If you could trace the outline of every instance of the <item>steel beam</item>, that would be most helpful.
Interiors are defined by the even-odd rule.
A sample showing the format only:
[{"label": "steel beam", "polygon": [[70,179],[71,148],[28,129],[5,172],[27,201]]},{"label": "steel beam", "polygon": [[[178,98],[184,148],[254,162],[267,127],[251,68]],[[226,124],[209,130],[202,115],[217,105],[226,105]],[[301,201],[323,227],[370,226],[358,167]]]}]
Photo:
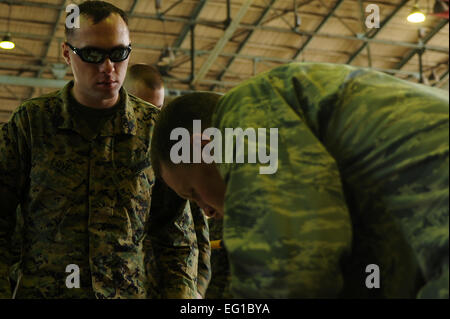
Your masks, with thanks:
[{"label": "steel beam", "polygon": [[133,14],[137,5],[139,1],[140,0],[134,0],[131,7],[130,8],[128,12],[128,14]]},{"label": "steel beam", "polygon": [[62,88],[66,83],[67,85],[68,80],[59,80],[53,79],[24,77],[5,75],[0,75],[0,84],[7,84],[19,86],[39,87],[48,88]]},{"label": "steel beam", "polygon": [[[368,32],[363,36],[366,38],[373,39],[388,23],[398,12],[401,9],[410,1],[408,0],[403,0],[380,24],[380,28],[373,29]],[[365,49],[369,42],[365,42],[348,60],[345,64],[351,64],[356,57]]]},{"label": "steel beam", "polygon": [[[19,103],[23,100],[19,98],[14,96],[13,97],[7,96],[0,96],[0,100],[17,101]],[[0,112],[8,112],[9,110],[4,109],[0,109]]]},{"label": "steel beam", "polygon": [[[358,2],[360,9],[360,17],[362,30],[363,30],[366,35],[367,33],[367,27],[365,21],[365,12],[363,2],[363,0],[358,0]],[[370,67],[372,67],[372,58],[371,54],[370,45],[367,45],[367,49],[368,65]]]},{"label": "steel beam", "polygon": [[249,8],[253,1],[254,0],[245,0],[241,7],[232,21],[225,31],[222,37],[218,42],[208,57],[206,62],[202,66],[199,71],[194,77],[193,82],[192,80],[192,85],[194,85],[200,81],[205,76],[216,59],[225,46],[228,41],[239,26],[240,22]]},{"label": "steel beam", "polygon": [[169,12],[171,10],[177,6],[181,3],[183,2],[183,0],[179,0],[175,3],[174,3],[167,8],[164,12],[160,13],[161,16],[163,16]]},{"label": "steel beam", "polygon": [[[343,2],[343,0],[338,0],[334,7],[331,10],[314,31],[316,33],[320,31],[320,30],[333,15],[335,12]],[[313,38],[315,36],[308,36],[308,38],[302,46],[294,55],[292,59],[295,60],[297,59],[299,55],[303,52]]]},{"label": "steel beam", "polygon": [[[21,1],[17,1],[12,5],[36,7],[52,9],[57,10],[59,9],[58,5],[51,4],[38,2]],[[130,18],[138,18],[156,20],[160,20],[162,19],[160,15],[150,14],[132,13],[127,16]],[[177,22],[181,22],[187,24],[192,24],[190,18],[171,16],[173,17],[164,17],[165,21]],[[223,26],[226,24],[223,22],[215,22],[203,20],[199,20],[194,22],[196,24],[201,24],[213,26]],[[323,16],[314,12],[303,12],[303,14],[313,15],[318,16]],[[317,0],[312,0],[301,3],[299,6],[302,6]],[[340,17],[343,18],[353,20],[358,20],[350,16]],[[284,10],[281,14],[282,15],[293,11],[291,10]],[[280,15],[269,18],[269,22],[273,18],[279,18]],[[5,0],[0,0],[0,3],[7,1]],[[387,3],[382,3],[387,5],[391,5],[393,4]],[[199,0],[202,1],[207,1],[205,0]]]},{"label": "steel beam", "polygon": [[206,3],[206,0],[201,0],[194,9],[190,16],[191,16],[189,23],[185,25],[180,33],[180,34],[176,41],[174,42],[173,47],[178,48],[181,46],[185,39],[188,33],[191,29],[192,22],[195,22],[197,19]]},{"label": "steel beam", "polygon": [[190,81],[191,83],[194,78],[195,70],[195,55],[196,57],[195,48],[195,25],[191,25],[190,29],[191,29],[190,33],[191,41],[190,45],[191,59],[191,70]]},{"label": "steel beam", "polygon": [[[414,48],[423,48],[425,45],[419,44],[400,41],[396,41],[381,39],[377,39],[364,37],[357,37],[326,33],[320,33],[298,30],[292,30],[274,27],[270,27],[262,26],[257,27],[250,25],[240,25],[239,28],[248,29],[259,29],[264,31],[268,31],[284,33],[293,33],[303,35],[307,35],[328,38],[356,41],[377,43],[389,45],[405,47]],[[426,49],[429,50],[439,52],[448,53],[450,49],[436,46],[426,46]]]},{"label": "steel beam", "polygon": [[[277,0],[271,0],[267,7],[265,8],[260,16],[256,22],[255,25],[260,25],[267,16],[269,13],[274,4]],[[251,30],[247,35],[244,40],[240,43],[236,53],[239,54],[247,43],[253,34],[255,30]],[[217,80],[221,80],[224,75],[235,59],[235,57],[232,57],[227,63],[224,70],[221,72],[217,78]]]},{"label": "steel beam", "polygon": [[[255,60],[262,62],[267,61],[265,62],[286,63],[290,63],[293,61],[290,59],[278,58],[274,57],[258,56],[242,54],[221,52],[219,56],[236,58],[254,61]],[[13,63],[4,63],[0,62],[0,68],[4,68],[23,69],[27,70],[29,68],[33,70],[36,70],[40,68],[50,69],[50,66],[25,65],[21,64]],[[133,44],[134,49],[143,49],[159,51],[164,49],[164,47],[160,46],[147,45],[141,44]],[[175,51],[182,52],[187,55],[189,55],[192,49],[188,48],[179,48],[177,49],[172,49]],[[196,56],[211,54],[212,51],[204,50],[196,50]],[[413,72],[395,70],[397,71],[393,73],[415,75],[419,72]],[[384,72],[392,73],[385,70],[385,69],[377,69]]]},{"label": "steel beam", "polygon": [[[45,52],[42,58],[40,59],[39,64],[42,65],[44,64],[48,54],[50,50],[51,43],[57,31],[58,26],[61,20],[61,16],[62,16],[61,12],[58,11],[58,15],[55,23],[51,32],[50,38],[46,43],[44,47],[45,47]],[[63,0],[60,6],[60,10],[66,11],[64,9],[66,6],[67,0]],[[35,88],[32,88],[29,93],[28,98],[31,98],[34,94],[35,92]],[[40,69],[37,73],[37,77],[39,78],[42,76],[43,70],[44,69]]]},{"label": "steel beam", "polygon": [[[298,30],[294,31],[289,29],[263,26],[245,25],[239,24],[237,28],[252,30],[256,29],[266,31],[278,32],[283,33],[292,33],[301,35],[314,36],[328,38],[347,40],[383,44],[404,47],[415,49],[419,49],[423,48],[426,50],[445,53],[449,54],[449,49],[444,47],[427,45],[400,41],[394,41],[381,39],[377,39],[364,37],[357,37],[340,35],[336,34],[322,33],[318,33],[306,31]],[[11,32],[11,36],[14,38],[23,38],[44,41],[50,38],[50,36],[41,35],[15,32]],[[6,32],[0,30],[0,36],[6,35]],[[64,38],[56,37],[55,36],[54,40],[64,40]],[[448,23],[447,19],[445,23]],[[133,46],[137,46],[134,43]]]},{"label": "steel beam", "polygon": [[421,47],[412,50],[404,57],[405,58],[394,67],[397,69],[401,69],[405,64],[409,62],[414,55],[418,53],[421,49],[425,50],[429,50],[429,46],[426,46],[426,43],[432,39],[434,35],[438,33],[449,21],[446,19],[442,19],[434,29],[429,33],[420,41]]},{"label": "steel beam", "polygon": [[431,86],[437,87],[441,87],[447,80],[448,82],[449,76],[449,69],[447,69],[445,73],[441,75],[438,81]]},{"label": "steel beam", "polygon": [[[12,95],[15,100],[21,101],[21,99],[10,89],[8,85],[5,85],[3,86],[6,91],[11,95]],[[0,99],[5,99],[5,97],[0,97]]]},{"label": "steel beam", "polygon": [[[41,60],[41,64],[44,63],[49,51],[50,51],[50,46],[53,39],[57,31],[58,26],[61,20],[61,13],[59,13],[57,17],[56,21],[50,34],[50,38],[47,42],[46,45],[45,52]],[[63,0],[60,7],[62,11],[66,6],[67,0]],[[41,72],[39,72],[39,77],[41,74]]]}]

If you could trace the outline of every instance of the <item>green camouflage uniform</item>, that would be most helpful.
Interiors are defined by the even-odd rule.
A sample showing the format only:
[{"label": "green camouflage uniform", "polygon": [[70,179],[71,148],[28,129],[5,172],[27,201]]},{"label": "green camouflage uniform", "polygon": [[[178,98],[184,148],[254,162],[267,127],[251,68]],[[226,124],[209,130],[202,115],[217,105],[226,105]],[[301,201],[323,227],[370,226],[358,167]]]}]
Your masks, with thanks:
[{"label": "green camouflage uniform", "polygon": [[202,297],[205,298],[206,291],[211,279],[211,249],[209,236],[209,227],[208,222],[205,216],[201,210],[196,204],[191,202],[190,205],[193,220],[195,231],[195,235],[197,239],[193,248],[193,249],[198,250],[198,267],[197,286],[197,290]]},{"label": "green camouflage uniform", "polygon": [[[71,82],[59,91],[26,101],[15,111],[9,122],[1,127],[0,136],[0,266],[0,298],[10,298],[12,293],[8,277],[9,269],[16,260],[11,247],[11,235],[15,228],[16,207],[20,203],[23,225],[21,237],[22,252],[20,268],[21,273],[16,298],[190,298],[195,297],[198,250],[192,249],[195,237],[191,214],[185,201],[169,192],[155,177],[149,161],[149,147],[157,109],[142,101],[127,94],[123,88],[120,92],[120,106],[116,114],[95,135],[83,121],[75,120],[69,98]],[[80,268],[80,288],[66,288],[66,267],[74,263]],[[155,257],[151,265],[148,256],[152,250]]]},{"label": "green camouflage uniform", "polygon": [[[232,297],[229,288],[230,278],[231,280],[228,258],[225,249],[222,244],[220,248],[211,250],[211,264],[212,276],[206,294],[206,299],[227,299]],[[222,240],[223,236],[223,219],[210,218],[208,219],[209,229],[209,233],[211,241]]]},{"label": "green camouflage uniform", "polygon": [[[268,128],[278,128],[278,169],[274,175],[259,175],[259,167],[267,164],[219,164],[218,168],[227,185],[225,202],[224,241],[230,262],[232,278],[231,291],[235,297],[271,298],[312,297],[441,297],[448,298],[449,210],[448,202],[449,136],[449,115],[448,92],[407,82],[382,73],[343,65],[304,63],[292,63],[259,75],[241,84],[222,97],[214,114],[211,126],[219,128],[224,135],[224,128]],[[366,267],[369,263],[379,265],[381,287],[370,289],[366,287]]]}]

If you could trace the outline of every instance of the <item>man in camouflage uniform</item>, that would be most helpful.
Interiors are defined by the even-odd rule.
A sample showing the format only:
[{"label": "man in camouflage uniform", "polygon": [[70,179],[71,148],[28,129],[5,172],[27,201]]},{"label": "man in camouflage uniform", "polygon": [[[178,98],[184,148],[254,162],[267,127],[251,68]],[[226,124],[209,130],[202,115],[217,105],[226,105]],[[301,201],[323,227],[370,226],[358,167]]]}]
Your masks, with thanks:
[{"label": "man in camouflage uniform", "polygon": [[[164,104],[165,93],[163,79],[158,70],[153,66],[146,64],[134,64],[128,68],[125,80],[124,85],[128,93],[132,94],[161,109]],[[192,219],[195,227],[195,234],[189,235],[196,238],[193,249],[198,251],[198,261],[197,266],[198,270],[198,274],[196,278],[197,284],[198,298],[204,298],[211,276],[211,272],[210,257],[211,251],[209,239],[209,229],[206,218],[197,205],[189,202],[192,215]]]},{"label": "man in camouflage uniform", "polygon": [[[379,72],[342,65],[306,63],[294,63],[281,66],[244,82],[220,98],[211,93],[196,93],[178,98],[163,109],[155,127],[152,143],[151,156],[155,171],[181,196],[197,202],[210,215],[224,215],[224,241],[231,269],[231,291],[234,297],[268,298],[335,297],[393,298],[397,297],[448,298],[449,274],[449,191],[448,186],[449,115],[448,92],[404,81]],[[212,152],[210,144],[211,133],[194,133],[192,121],[201,119],[201,132],[208,127],[218,128],[220,134],[212,135],[216,145],[224,144],[225,129],[278,128],[277,146],[268,137],[256,147],[278,156],[273,174],[260,174],[261,163],[248,163],[248,146],[256,146],[246,139],[243,147],[245,163],[225,163],[215,152],[216,162],[174,164],[170,150],[180,141],[170,136],[174,128],[184,128],[189,131],[188,150],[192,141],[198,141],[203,151]]]},{"label": "man in camouflage uniform", "polygon": [[[0,142],[0,298],[10,298],[13,294],[18,298],[192,298],[196,296],[195,276],[198,251],[193,249],[194,244],[192,219],[184,201],[155,179],[149,158],[150,144],[155,118],[159,110],[147,103],[130,95],[121,87],[127,68],[130,42],[126,16],[123,11],[105,2],[93,1],[80,4],[80,29],[66,29],[67,42],[63,44],[63,56],[71,67],[75,78],[59,91],[26,101],[15,111],[8,123],[1,127]],[[15,260],[10,249],[11,234],[14,230],[16,209],[20,205],[23,223],[20,271],[14,293],[8,280],[9,268]],[[71,288],[77,272],[67,273],[65,268],[74,264],[79,270],[79,288]],[[154,264],[149,263],[148,251],[155,252]]]}]

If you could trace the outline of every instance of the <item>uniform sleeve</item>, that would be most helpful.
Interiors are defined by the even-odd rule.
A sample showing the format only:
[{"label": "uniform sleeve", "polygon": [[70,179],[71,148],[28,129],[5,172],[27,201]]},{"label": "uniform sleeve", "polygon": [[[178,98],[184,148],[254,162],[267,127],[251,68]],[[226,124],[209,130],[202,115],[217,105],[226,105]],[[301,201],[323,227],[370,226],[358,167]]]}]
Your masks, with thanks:
[{"label": "uniform sleeve", "polygon": [[197,289],[198,293],[205,299],[205,293],[211,279],[211,265],[210,261],[211,253],[211,247],[209,237],[209,229],[207,220],[203,213],[197,205],[191,203],[191,210],[194,223],[198,249],[198,268]]},{"label": "uniform sleeve", "polygon": [[[233,92],[221,100],[216,115],[222,132],[227,128],[238,128],[266,128],[266,142],[257,143],[256,151],[265,144],[268,148],[259,150],[256,158],[260,160],[264,150],[268,154],[276,152],[277,163],[273,174],[261,174],[260,168],[268,165],[259,161],[218,165],[227,186],[225,198],[224,243],[229,257],[231,276],[231,292],[234,298],[306,298],[337,297],[343,286],[343,276],[339,261],[349,253],[351,242],[351,223],[343,192],[337,164],[304,122],[269,85],[260,85]],[[278,146],[270,141],[270,128],[278,128]],[[250,143],[246,140],[244,158],[248,159]]]},{"label": "uniform sleeve", "polygon": [[24,138],[23,129],[20,125],[20,114],[16,113],[9,122],[0,126],[0,224],[0,298],[11,298],[11,289],[9,279],[9,268],[13,262],[13,256],[11,244],[12,237],[16,222],[16,210],[23,190],[27,168],[26,162],[28,152],[28,148]]},{"label": "uniform sleeve", "polygon": [[159,278],[156,280],[159,285],[159,290],[158,295],[162,298],[190,299],[196,297],[196,284],[198,252],[195,248],[195,232],[189,206],[185,200],[181,198],[174,192],[157,179],[152,194],[152,202],[148,235],[149,235],[153,251],[154,259],[159,271]]}]

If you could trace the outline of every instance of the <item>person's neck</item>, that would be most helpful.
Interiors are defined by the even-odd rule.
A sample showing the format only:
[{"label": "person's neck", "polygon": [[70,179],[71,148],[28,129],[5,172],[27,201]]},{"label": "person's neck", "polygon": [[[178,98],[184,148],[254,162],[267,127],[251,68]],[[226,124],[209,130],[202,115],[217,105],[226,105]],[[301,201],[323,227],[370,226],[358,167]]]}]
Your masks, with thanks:
[{"label": "person's neck", "polygon": [[77,102],[85,106],[94,108],[99,109],[104,109],[113,107],[118,102],[119,98],[119,94],[116,94],[113,98],[107,99],[94,99],[82,94],[82,93],[78,91],[75,85],[71,88],[71,93]]}]

